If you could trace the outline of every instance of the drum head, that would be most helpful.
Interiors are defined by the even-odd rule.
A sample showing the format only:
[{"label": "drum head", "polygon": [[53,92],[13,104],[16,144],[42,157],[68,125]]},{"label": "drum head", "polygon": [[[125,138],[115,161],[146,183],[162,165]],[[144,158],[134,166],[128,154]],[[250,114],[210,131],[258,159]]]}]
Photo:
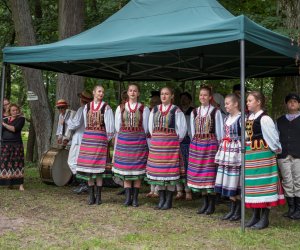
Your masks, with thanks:
[{"label": "drum head", "polygon": [[55,158],[52,168],[52,175],[54,183],[58,186],[63,186],[67,184],[70,180],[72,176],[72,173],[69,167],[67,162],[68,156],[69,151],[65,149],[60,149]]}]

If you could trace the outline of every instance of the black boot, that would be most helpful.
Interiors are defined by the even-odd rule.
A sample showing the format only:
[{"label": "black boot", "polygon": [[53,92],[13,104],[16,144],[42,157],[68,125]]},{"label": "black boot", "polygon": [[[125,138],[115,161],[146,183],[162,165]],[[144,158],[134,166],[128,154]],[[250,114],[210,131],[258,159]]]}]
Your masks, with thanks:
[{"label": "black boot", "polygon": [[295,197],[295,211],[290,217],[291,219],[298,220],[300,219],[300,197]]},{"label": "black boot", "polygon": [[288,217],[290,218],[293,213],[294,213],[296,208],[295,203],[295,198],[293,197],[285,197],[288,205],[288,211],[282,215],[284,216],[282,217]]},{"label": "black boot", "polygon": [[163,210],[167,210],[171,208],[172,208],[173,193],[175,192],[167,190],[166,193],[166,200],[162,208],[160,209]]},{"label": "black boot", "polygon": [[95,203],[98,205],[102,204],[101,196],[102,186],[96,186],[96,198]]},{"label": "black boot", "polygon": [[203,203],[202,207],[199,208],[197,212],[197,214],[203,214],[207,209],[209,204],[208,199],[208,195],[203,195]]},{"label": "black boot", "polygon": [[88,188],[89,196],[88,205],[92,205],[95,204],[95,199],[94,190],[94,186],[89,186]]},{"label": "black boot", "polygon": [[215,211],[215,207],[216,195],[208,195],[209,204],[207,209],[204,213],[207,215],[213,214]]},{"label": "black boot", "polygon": [[159,204],[153,209],[162,209],[163,206],[166,200],[166,191],[164,190],[160,190],[158,191],[159,195]]},{"label": "black boot", "polygon": [[228,220],[233,221],[237,221],[241,219],[241,202],[242,201],[238,200],[236,202],[236,206],[233,216]]},{"label": "black boot", "polygon": [[261,209],[259,208],[254,208],[253,211],[251,219],[245,224],[245,227],[251,227],[257,223],[258,223],[258,222],[260,219],[260,215]]},{"label": "black boot", "polygon": [[229,220],[233,215],[235,211],[236,206],[236,202],[231,200],[230,203],[230,210],[226,215],[222,217],[222,220]]},{"label": "black boot", "polygon": [[269,215],[270,209],[266,208],[263,208],[262,211],[262,215],[260,220],[256,224],[251,227],[251,229],[256,229],[258,230],[263,229],[268,227],[269,223]]},{"label": "black boot", "polygon": [[139,206],[138,201],[139,188],[133,188],[133,199],[132,206],[134,207],[138,207]]},{"label": "black boot", "polygon": [[125,188],[125,195],[126,199],[124,203],[125,206],[129,206],[132,205],[132,188]]}]

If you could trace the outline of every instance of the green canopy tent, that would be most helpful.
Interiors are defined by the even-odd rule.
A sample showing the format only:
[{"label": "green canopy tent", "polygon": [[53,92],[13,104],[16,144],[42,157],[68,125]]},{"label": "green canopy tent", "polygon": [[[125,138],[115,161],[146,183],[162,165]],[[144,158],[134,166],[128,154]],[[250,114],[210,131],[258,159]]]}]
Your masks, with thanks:
[{"label": "green canopy tent", "polygon": [[[266,77],[271,76],[298,75],[298,68],[294,61],[300,49],[295,45],[291,45],[290,39],[264,28],[242,15],[236,17],[231,14],[215,0],[132,0],[124,7],[104,22],[93,28],[70,38],[55,43],[43,45],[22,47],[7,47],[3,49],[4,61],[2,83],[1,104],[3,99],[5,63],[9,63],[29,67],[54,71],[69,74],[124,81],[162,81],[166,80],[181,81],[201,79],[224,79],[241,78],[242,99],[241,103],[243,112],[245,103],[244,89],[245,77]],[[245,211],[242,205],[242,230],[244,230]],[[242,144],[244,145],[245,124],[242,124]],[[244,171],[244,150],[242,167]],[[243,186],[243,205],[244,203],[244,184]],[[242,111],[242,118],[244,121],[245,115]],[[0,133],[2,128],[0,123]]]},{"label": "green canopy tent", "polygon": [[119,11],[102,23],[95,27],[73,37],[50,44],[34,46],[18,47],[7,47],[3,49],[4,62],[35,68],[104,79],[123,80],[176,80],[180,81],[198,79],[217,79],[240,78],[240,41],[245,40],[246,77],[259,77],[288,75],[298,75],[294,59],[297,52],[297,46],[292,46],[289,38],[279,35],[260,26],[242,15],[236,17],[231,14],[215,0],[163,0],[135,0],[130,2]]}]

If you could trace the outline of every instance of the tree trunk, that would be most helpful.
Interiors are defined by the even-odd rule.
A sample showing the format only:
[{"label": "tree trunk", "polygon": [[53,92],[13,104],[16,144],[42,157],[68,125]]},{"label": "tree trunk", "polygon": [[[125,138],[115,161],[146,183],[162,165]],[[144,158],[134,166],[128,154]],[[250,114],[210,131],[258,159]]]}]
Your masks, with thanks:
[{"label": "tree trunk", "polygon": [[[300,93],[300,76],[294,77],[284,77],[276,78],[274,84],[273,88],[272,103],[272,115],[275,119],[286,112],[284,101],[285,96],[289,93],[292,92]],[[279,8],[279,14],[280,14],[286,17],[286,26],[289,30],[291,39],[293,39],[296,44],[298,42],[296,38],[300,39],[300,0],[278,0]]]},{"label": "tree trunk", "polygon": [[[84,25],[84,0],[59,0],[59,36],[60,40],[70,37],[79,33],[83,31]],[[65,99],[69,104],[70,109],[75,110],[79,109],[80,103],[77,94],[83,90],[84,86],[84,78],[79,76],[72,76],[64,74],[58,74],[58,78],[56,88],[56,99]],[[55,136],[58,120],[58,112],[56,111],[55,113],[53,131],[52,130],[53,140]],[[52,142],[56,142],[54,139]]]},{"label": "tree trunk", "polygon": [[26,150],[26,161],[31,162],[35,161],[34,160],[34,144],[35,146],[36,137],[33,124],[31,118],[30,122],[28,138]]},{"label": "tree trunk", "polygon": [[[33,125],[36,132],[37,139],[38,153],[39,159],[45,151],[49,149],[50,145],[51,132],[52,128],[52,119],[50,107],[45,89],[43,83],[42,74],[40,70],[38,70],[22,67],[25,83],[26,87],[28,91],[33,91],[38,97],[38,101],[30,101],[29,104],[31,110],[32,116]],[[28,1],[24,0],[10,0],[9,3],[11,7],[13,20],[16,32],[16,37],[19,45],[26,46],[31,45],[35,45],[36,41],[35,35],[32,23],[32,20],[28,3]]]}]

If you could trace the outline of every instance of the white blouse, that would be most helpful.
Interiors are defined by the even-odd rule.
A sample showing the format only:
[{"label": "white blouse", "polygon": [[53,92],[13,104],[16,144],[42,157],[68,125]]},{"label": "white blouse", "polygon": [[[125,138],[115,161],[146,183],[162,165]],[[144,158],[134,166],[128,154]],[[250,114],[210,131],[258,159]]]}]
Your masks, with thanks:
[{"label": "white blouse", "polygon": [[[179,140],[183,140],[187,132],[187,126],[185,116],[183,112],[178,108],[175,113],[175,131],[179,138]],[[149,131],[151,135],[152,135],[154,127],[154,117],[153,108],[152,110],[149,117]],[[165,105],[161,104],[162,106],[162,110],[163,112],[167,110],[169,106],[170,105]],[[172,105],[171,109],[175,106],[173,105]]]},{"label": "white blouse", "polygon": [[[277,152],[275,153],[281,152],[282,147],[281,146],[279,139],[279,135],[277,131],[274,123],[270,116],[264,115],[261,119],[261,127],[264,140],[266,141],[272,151]],[[250,120],[254,120],[258,117],[263,113],[263,110],[261,110],[255,113],[253,113],[251,114],[248,119]]]},{"label": "white blouse", "polygon": [[84,107],[82,105],[77,111],[74,117],[73,118],[68,120],[67,123],[69,129],[76,132],[73,135],[72,140],[72,144],[80,145],[81,144],[82,136],[84,132],[85,127],[84,123],[84,119],[83,112]]},{"label": "white blouse", "polygon": [[[109,105],[106,105],[106,106],[104,114],[104,120],[107,136],[109,141],[110,140],[114,137],[115,130],[114,123],[114,117],[113,112]],[[89,105],[89,103],[84,106],[83,115],[84,113],[84,122],[86,128],[87,126],[87,122],[86,118],[87,114],[87,105]],[[99,109],[101,109],[105,103],[105,102],[102,101],[101,105],[100,105]],[[97,105],[94,101],[94,106],[97,106],[98,104]]]},{"label": "white blouse", "polygon": [[[223,118],[221,113],[218,109],[215,114],[215,133],[218,141],[219,141],[224,137],[223,124]],[[206,115],[206,114],[210,114],[213,110],[215,108],[211,105],[207,105],[209,106],[201,106],[197,108],[197,113],[198,115],[200,111],[202,117]],[[194,137],[196,129],[195,126],[195,121],[194,112],[192,112],[191,115],[190,119],[191,129],[191,139]],[[209,107],[209,111],[208,109]]]},{"label": "white blouse", "polygon": [[[149,118],[150,112],[149,108],[145,106],[144,108],[143,115],[143,123],[142,123],[145,133],[148,133],[149,130],[148,129]],[[120,106],[118,106],[116,111],[115,114],[115,128],[117,133],[119,132],[122,124],[122,120]],[[134,109],[136,105],[136,103],[129,104],[129,103],[130,102],[126,102],[125,105],[125,107],[126,111],[130,112],[128,105],[128,103],[130,106],[131,107],[129,108]],[[139,109],[142,104],[140,103],[138,103],[138,105],[137,109]]]}]

